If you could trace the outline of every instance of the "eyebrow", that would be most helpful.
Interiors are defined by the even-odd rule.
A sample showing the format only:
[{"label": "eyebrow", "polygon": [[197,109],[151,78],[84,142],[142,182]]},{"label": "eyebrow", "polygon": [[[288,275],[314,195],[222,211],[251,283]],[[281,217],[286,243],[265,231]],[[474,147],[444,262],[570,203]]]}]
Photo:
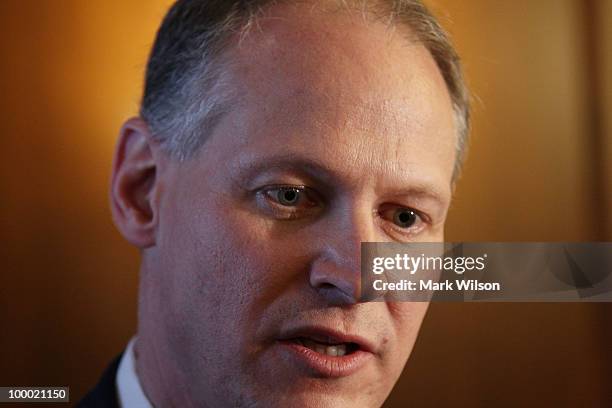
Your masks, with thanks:
[{"label": "eyebrow", "polygon": [[317,179],[331,185],[336,184],[341,182],[340,178],[324,164],[315,159],[307,158],[294,154],[283,154],[264,158],[253,162],[241,161],[238,166],[239,167],[238,176],[241,178],[250,178],[262,173],[281,170],[285,171],[288,170]]},{"label": "eyebrow", "polygon": [[[247,179],[263,173],[274,171],[293,171],[324,183],[327,187],[332,188],[338,185],[347,185],[346,181],[340,176],[323,163],[313,158],[306,158],[297,154],[282,154],[264,158],[251,162],[241,162],[239,165],[238,177],[242,179]],[[419,199],[423,199],[434,200],[442,205],[448,201],[445,194],[441,192],[437,186],[430,182],[414,178],[407,178],[406,180],[397,184],[407,186],[389,189],[389,195],[400,196],[408,196]]]}]

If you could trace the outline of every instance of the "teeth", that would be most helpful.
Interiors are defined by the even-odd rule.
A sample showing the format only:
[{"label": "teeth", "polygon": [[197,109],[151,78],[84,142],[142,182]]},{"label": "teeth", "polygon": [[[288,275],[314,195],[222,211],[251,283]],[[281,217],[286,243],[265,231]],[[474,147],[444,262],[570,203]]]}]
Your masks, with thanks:
[{"label": "teeth", "polygon": [[321,354],[332,356],[342,356],[346,355],[347,351],[346,345],[344,344],[333,345],[327,346],[323,344],[307,339],[301,339],[300,343],[304,346],[313,350]]},{"label": "teeth", "polygon": [[315,349],[315,351],[321,354],[326,354],[326,349],[328,348],[322,345],[317,345]]}]

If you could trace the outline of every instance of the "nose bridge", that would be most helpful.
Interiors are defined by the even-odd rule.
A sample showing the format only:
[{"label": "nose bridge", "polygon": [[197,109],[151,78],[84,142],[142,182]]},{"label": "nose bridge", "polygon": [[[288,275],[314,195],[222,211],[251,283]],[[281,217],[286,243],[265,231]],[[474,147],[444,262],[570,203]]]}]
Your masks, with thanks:
[{"label": "nose bridge", "polygon": [[342,210],[333,224],[336,226],[336,230],[330,232],[336,236],[329,243],[328,254],[340,265],[352,268],[356,267],[359,268],[359,261],[361,250],[361,242],[370,242],[375,240],[374,235],[374,221],[371,209],[354,206]]},{"label": "nose bridge", "polygon": [[355,201],[338,209],[324,222],[325,233],[320,243],[320,250],[318,259],[313,264],[310,273],[310,285],[331,304],[348,304],[358,302],[360,297],[361,277],[360,263],[361,253],[361,242],[374,241],[375,237],[374,221],[371,209],[366,206],[359,206]]}]

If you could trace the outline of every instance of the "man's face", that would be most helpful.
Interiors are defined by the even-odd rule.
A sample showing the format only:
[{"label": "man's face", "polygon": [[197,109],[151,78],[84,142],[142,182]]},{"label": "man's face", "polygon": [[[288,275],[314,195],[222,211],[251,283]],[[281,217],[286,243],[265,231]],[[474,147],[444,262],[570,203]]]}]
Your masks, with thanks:
[{"label": "man's face", "polygon": [[427,303],[359,303],[361,241],[441,241],[450,197],[456,135],[450,98],[434,61],[424,47],[406,40],[404,30],[364,21],[360,14],[312,12],[309,5],[277,7],[228,53],[232,60],[231,83],[240,95],[234,109],[224,117],[198,153],[184,163],[173,163],[156,177],[161,189],[156,245],[145,251],[142,277],[137,369],[149,394],[153,383],[164,384],[163,395],[178,405],[227,406],[378,406],[385,400],[409,356],[427,307]]}]

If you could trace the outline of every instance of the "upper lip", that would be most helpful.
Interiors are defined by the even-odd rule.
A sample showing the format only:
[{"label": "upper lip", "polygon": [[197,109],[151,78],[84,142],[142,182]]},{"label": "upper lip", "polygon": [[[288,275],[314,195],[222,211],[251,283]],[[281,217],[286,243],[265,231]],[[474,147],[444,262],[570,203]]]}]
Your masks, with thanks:
[{"label": "upper lip", "polygon": [[326,343],[353,343],[357,344],[360,350],[372,353],[376,352],[377,348],[374,342],[359,335],[346,333],[343,333],[335,329],[313,325],[306,325],[302,326],[298,326],[283,330],[277,340],[289,340],[303,337],[311,339],[315,341]]}]

